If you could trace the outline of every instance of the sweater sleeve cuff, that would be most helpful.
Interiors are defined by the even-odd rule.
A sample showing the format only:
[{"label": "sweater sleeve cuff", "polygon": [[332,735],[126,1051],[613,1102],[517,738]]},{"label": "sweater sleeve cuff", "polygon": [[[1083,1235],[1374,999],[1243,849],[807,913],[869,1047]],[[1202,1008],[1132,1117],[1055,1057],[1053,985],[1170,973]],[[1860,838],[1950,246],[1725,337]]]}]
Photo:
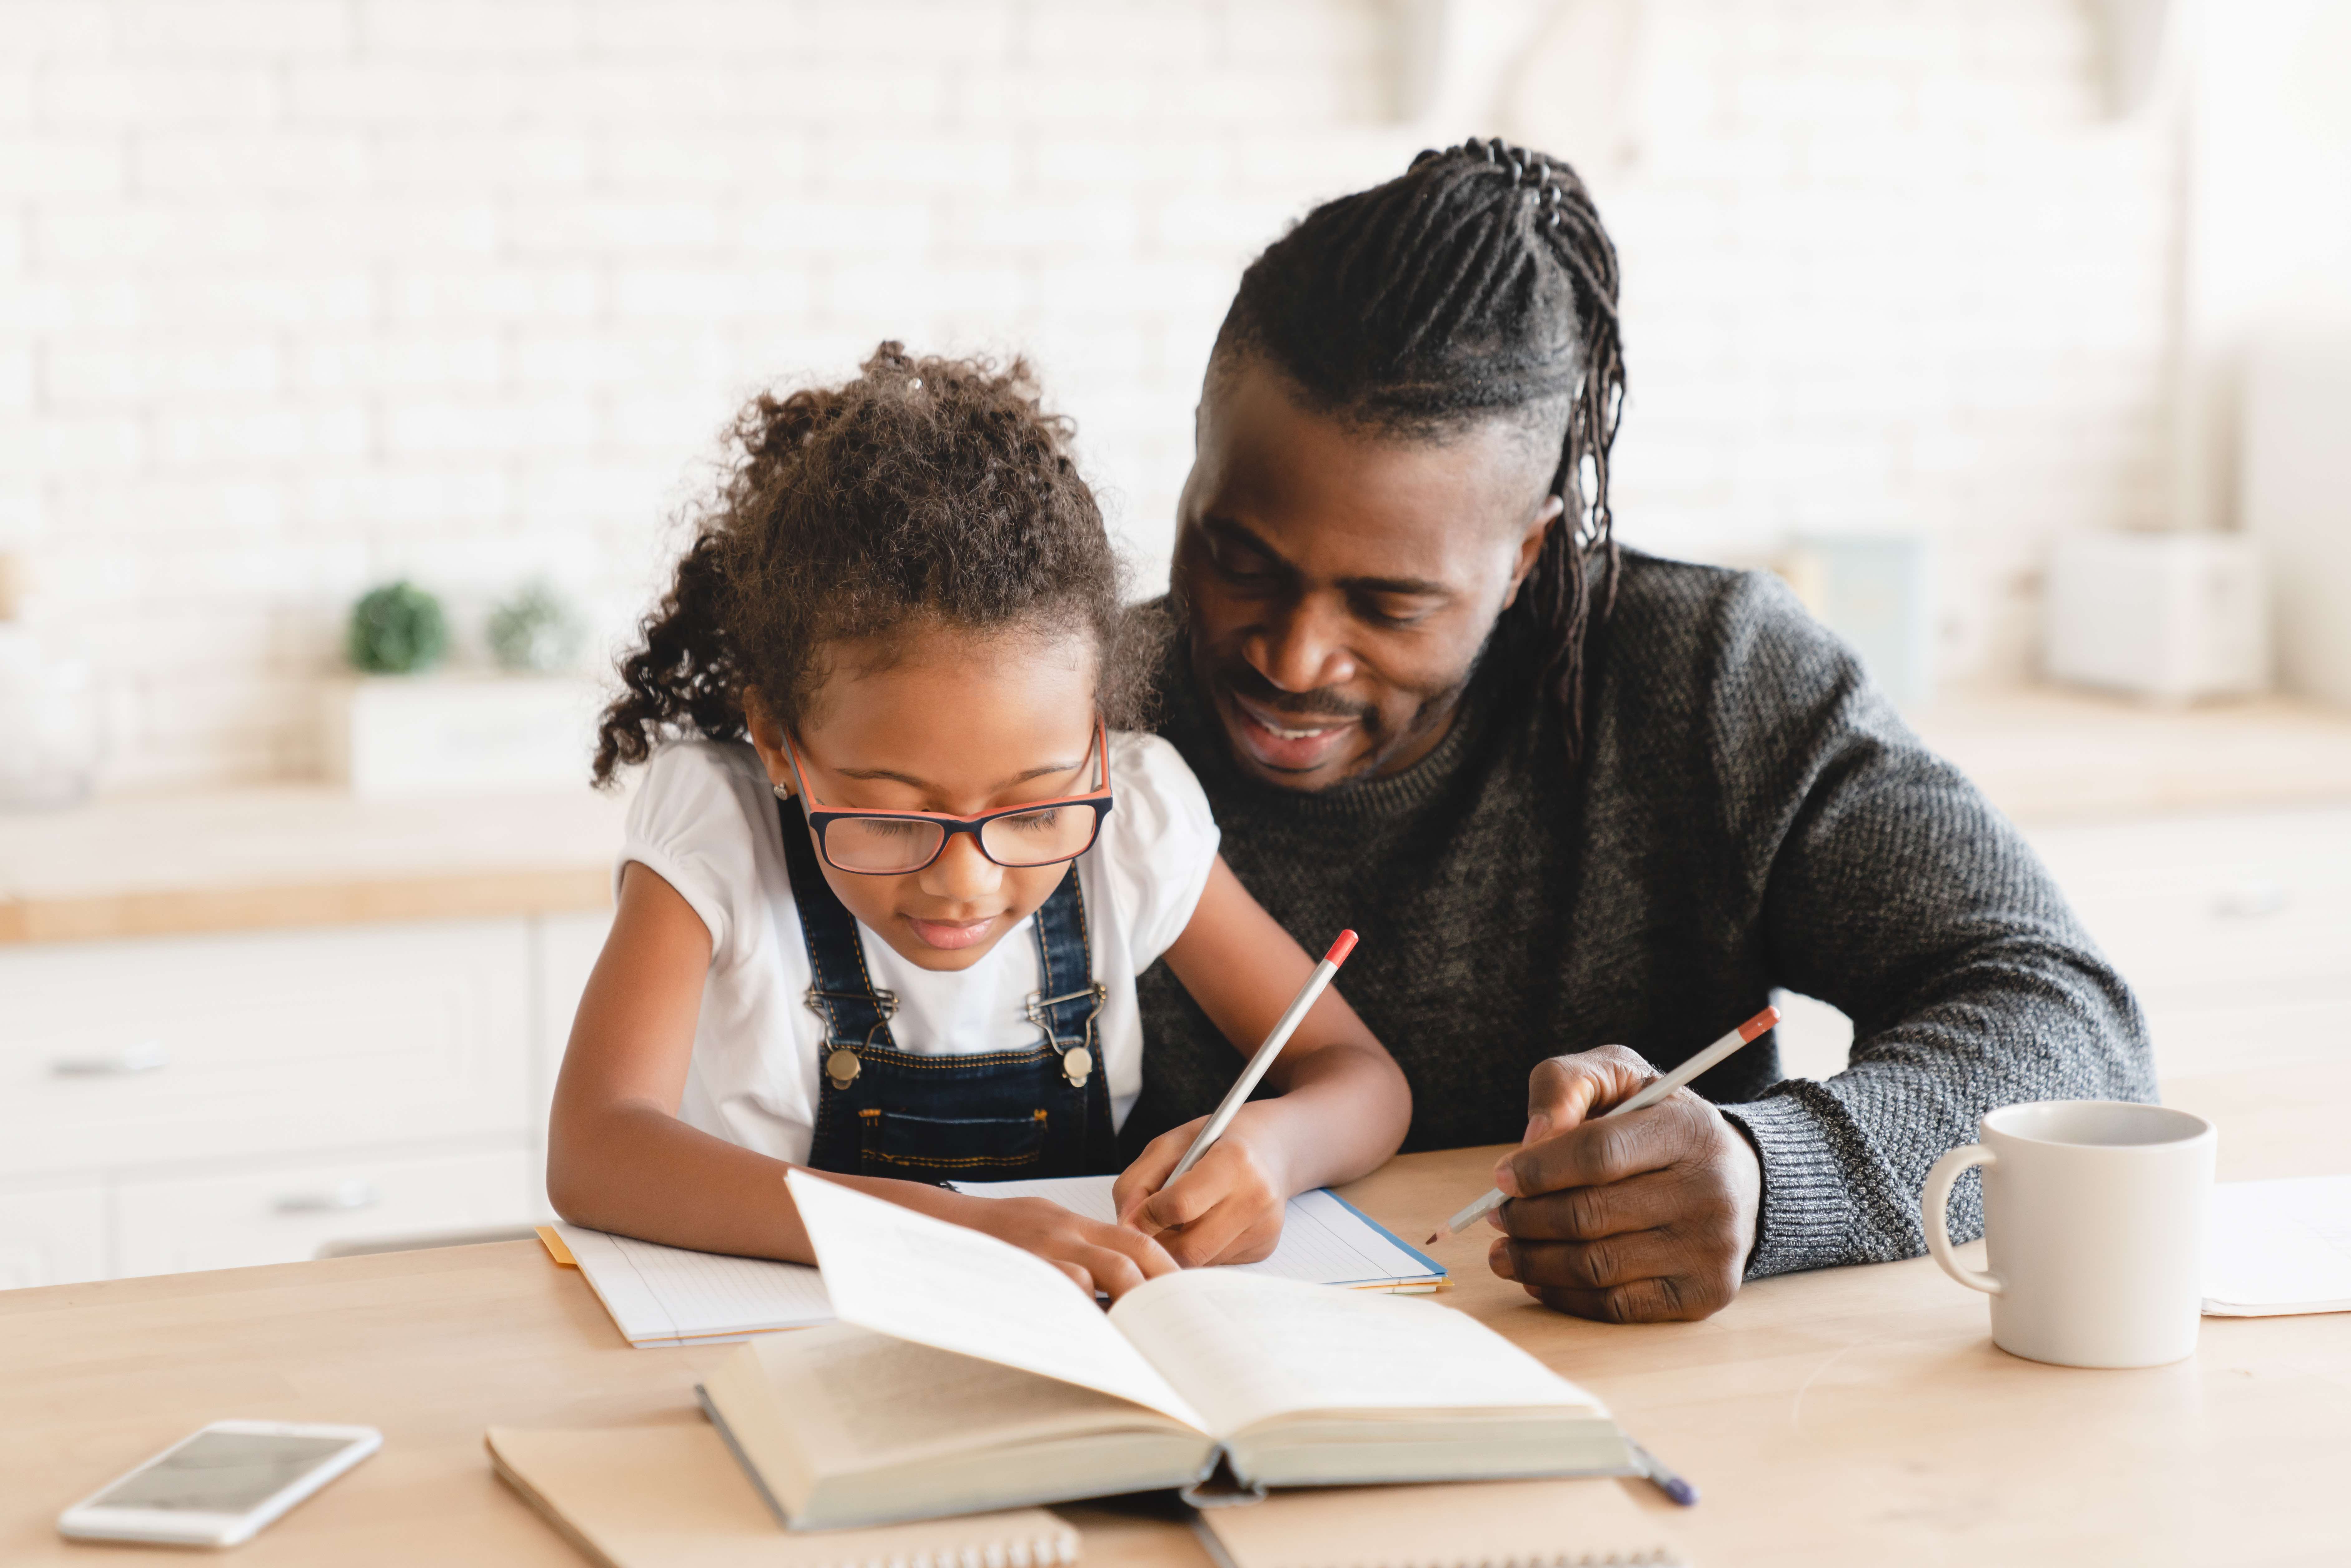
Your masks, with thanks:
[{"label": "sweater sleeve cuff", "polygon": [[1836,1156],[1829,1128],[1814,1109],[1794,1096],[1776,1095],[1761,1100],[1720,1108],[1721,1113],[1742,1130],[1756,1147],[1761,1170],[1762,1186],[1756,1244],[1746,1263],[1746,1277],[1757,1278],[1837,1262],[1848,1251],[1855,1208],[1844,1166]]}]

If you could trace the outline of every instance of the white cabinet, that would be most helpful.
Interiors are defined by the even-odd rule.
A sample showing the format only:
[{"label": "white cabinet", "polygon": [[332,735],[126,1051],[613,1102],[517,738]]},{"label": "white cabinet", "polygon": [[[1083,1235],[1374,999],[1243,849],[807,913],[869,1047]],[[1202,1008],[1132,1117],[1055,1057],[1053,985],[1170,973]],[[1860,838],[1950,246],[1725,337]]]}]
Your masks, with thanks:
[{"label": "white cabinet", "polygon": [[399,1138],[526,1133],[529,1126],[529,932],[520,921],[438,922],[215,937],[30,946],[0,955],[0,1177],[70,1166],[258,1155]]},{"label": "white cabinet", "polygon": [[180,1270],[299,1260],[330,1242],[535,1222],[549,1217],[541,1183],[546,1105],[564,1040],[545,1020],[569,1018],[609,915],[417,922],[233,936],[0,946],[0,1288]]},{"label": "white cabinet", "polygon": [[0,1196],[0,1290],[83,1281],[107,1277],[109,1270],[108,1192],[102,1186],[90,1185]]},{"label": "white cabinet", "polygon": [[531,1210],[536,1163],[528,1149],[495,1153],[404,1158],[353,1158],[285,1165],[241,1174],[192,1178],[156,1178],[121,1183],[116,1191],[118,1256],[114,1273],[133,1275],[236,1267],[310,1258],[329,1243],[510,1223]]}]

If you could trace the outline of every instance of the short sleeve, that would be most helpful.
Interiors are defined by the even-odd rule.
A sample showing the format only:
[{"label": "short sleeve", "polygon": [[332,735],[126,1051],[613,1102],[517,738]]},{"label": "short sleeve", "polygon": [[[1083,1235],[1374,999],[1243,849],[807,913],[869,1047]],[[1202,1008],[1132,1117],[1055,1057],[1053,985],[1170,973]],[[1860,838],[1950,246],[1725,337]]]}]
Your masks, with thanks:
[{"label": "short sleeve", "polygon": [[1114,804],[1104,827],[1101,851],[1108,888],[1120,912],[1135,974],[1158,959],[1187,927],[1217,858],[1220,836],[1200,784],[1172,745],[1155,736],[1120,733],[1111,737],[1111,770]]},{"label": "short sleeve", "polygon": [[657,873],[687,902],[709,930],[715,964],[730,955],[730,944],[743,939],[746,925],[737,903],[747,895],[758,860],[747,799],[755,789],[756,764],[746,748],[716,742],[688,741],[667,745],[655,753],[632,801],[615,874],[616,898],[621,871],[632,860]]}]

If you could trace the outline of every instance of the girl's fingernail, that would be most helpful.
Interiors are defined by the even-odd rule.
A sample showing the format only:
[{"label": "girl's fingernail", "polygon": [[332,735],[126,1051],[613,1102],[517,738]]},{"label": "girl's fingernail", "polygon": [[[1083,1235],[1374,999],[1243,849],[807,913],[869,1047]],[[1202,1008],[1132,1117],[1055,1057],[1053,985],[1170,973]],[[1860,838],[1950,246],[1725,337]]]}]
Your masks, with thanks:
[{"label": "girl's fingernail", "polygon": [[1548,1135],[1551,1129],[1551,1120],[1546,1113],[1537,1113],[1529,1120],[1521,1144],[1531,1144]]},{"label": "girl's fingernail", "polygon": [[1490,1270],[1499,1277],[1508,1280],[1515,1279],[1509,1246],[1504,1242],[1498,1240],[1489,1247],[1489,1260]]},{"label": "girl's fingernail", "polygon": [[1494,1171],[1493,1183],[1496,1187],[1509,1197],[1515,1197],[1520,1196],[1513,1166],[1509,1160],[1499,1162]]}]

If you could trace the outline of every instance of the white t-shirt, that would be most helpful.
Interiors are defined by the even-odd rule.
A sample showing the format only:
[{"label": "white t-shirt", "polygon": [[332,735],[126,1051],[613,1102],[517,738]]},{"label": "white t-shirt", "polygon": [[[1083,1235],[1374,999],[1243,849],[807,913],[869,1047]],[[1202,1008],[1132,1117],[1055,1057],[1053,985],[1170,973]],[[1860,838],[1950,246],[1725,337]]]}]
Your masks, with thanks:
[{"label": "white t-shirt", "polygon": [[[620,864],[640,862],[678,891],[707,926],[713,948],[680,1114],[689,1124],[776,1158],[802,1163],[810,1154],[825,1040],[823,1019],[805,1002],[812,974],[783,854],[778,803],[756,753],[746,744],[686,741],[658,750],[631,805]],[[1123,1123],[1141,1089],[1142,1034],[1134,977],[1174,944],[1189,922],[1214,862],[1220,837],[1199,784],[1174,748],[1157,737],[1114,732],[1109,745],[1113,804],[1096,843],[1076,862],[1086,909],[1092,978],[1108,991],[1097,1021],[1114,1124]],[[931,1055],[1032,1050],[1041,1037],[1022,1009],[1040,988],[1032,916],[1004,935],[977,965],[952,974],[917,968],[860,922],[858,931],[874,986],[900,998],[890,1030],[898,1050]]]}]

